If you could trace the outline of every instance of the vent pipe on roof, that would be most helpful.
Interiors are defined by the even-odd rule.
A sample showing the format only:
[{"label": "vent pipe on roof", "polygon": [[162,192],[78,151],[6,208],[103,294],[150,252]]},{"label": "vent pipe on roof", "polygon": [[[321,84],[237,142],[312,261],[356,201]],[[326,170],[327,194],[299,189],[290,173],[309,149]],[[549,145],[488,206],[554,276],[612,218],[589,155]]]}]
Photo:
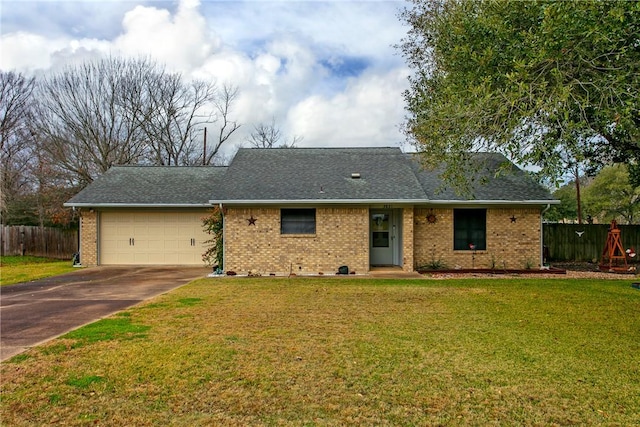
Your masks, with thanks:
[{"label": "vent pipe on roof", "polygon": [[361,177],[360,173],[352,173],[351,176],[352,179],[359,179]]}]

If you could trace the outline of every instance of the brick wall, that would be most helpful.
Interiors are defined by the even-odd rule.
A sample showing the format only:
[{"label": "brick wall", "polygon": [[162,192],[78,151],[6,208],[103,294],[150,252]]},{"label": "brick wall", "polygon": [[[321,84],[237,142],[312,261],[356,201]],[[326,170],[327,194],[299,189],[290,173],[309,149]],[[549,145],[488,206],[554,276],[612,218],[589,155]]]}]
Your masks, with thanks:
[{"label": "brick wall", "polygon": [[[369,230],[368,207],[329,207],[316,209],[316,235],[280,235],[280,208],[226,208],[224,237],[225,241],[225,270],[230,270],[240,273],[252,272],[267,275],[271,273],[280,274],[294,273],[299,274],[335,273],[340,265],[347,265],[351,271],[366,273],[369,269]],[[250,225],[248,219],[255,218],[255,225]]]},{"label": "brick wall", "polygon": [[403,271],[407,271],[410,272],[414,270],[414,240],[413,236],[414,230],[414,211],[413,207],[402,209],[402,232],[403,236],[402,243],[402,257],[403,255],[402,265]]},{"label": "brick wall", "polygon": [[[329,207],[316,209],[316,235],[280,235],[280,208],[228,208],[225,215],[225,269],[243,273],[250,271],[266,275],[270,273],[285,274],[291,272],[299,274],[335,273],[340,265],[347,265],[350,270],[364,273],[369,271],[369,209],[365,207]],[[403,270],[410,271],[438,260],[445,264],[447,268],[504,268],[509,269],[538,268],[540,257],[540,209],[487,209],[487,250],[475,252],[453,250],[453,209],[406,208],[402,211],[403,249]],[[97,213],[83,210],[81,214],[81,261],[83,265],[97,265]],[[429,214],[435,215],[436,221],[431,223],[426,219]],[[248,218],[256,218],[255,225],[249,225]]]},{"label": "brick wall", "polygon": [[[538,268],[540,264],[540,244],[541,240],[540,210],[535,208],[527,209],[487,209],[487,249],[474,254],[470,251],[453,251],[453,208],[443,209],[416,208],[414,216],[414,264],[416,268],[429,265],[435,261],[443,263],[448,268],[488,268],[513,269]],[[431,214],[435,215],[436,222],[429,222],[426,217]]]},{"label": "brick wall", "polygon": [[97,241],[98,234],[97,229],[97,212],[94,211],[82,210],[80,220],[80,260],[82,265],[87,266],[97,265],[98,244]]}]

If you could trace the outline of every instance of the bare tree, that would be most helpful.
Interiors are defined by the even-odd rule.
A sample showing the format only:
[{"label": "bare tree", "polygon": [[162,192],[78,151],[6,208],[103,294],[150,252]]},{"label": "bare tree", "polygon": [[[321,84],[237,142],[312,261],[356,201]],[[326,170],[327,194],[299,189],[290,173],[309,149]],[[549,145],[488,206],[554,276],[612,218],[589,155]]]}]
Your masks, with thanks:
[{"label": "bare tree", "polygon": [[34,78],[28,78],[18,73],[0,71],[0,178],[1,182],[0,193],[0,202],[2,223],[6,222],[9,213],[18,201],[24,194],[29,192],[30,179],[28,173],[33,151],[32,136],[27,127],[32,116],[33,102],[33,93],[36,82]]},{"label": "bare tree", "polygon": [[68,224],[71,220],[71,212],[62,208],[62,203],[71,196],[74,189],[59,171],[46,152],[37,149],[39,135],[30,127],[34,120],[34,111],[36,80],[14,72],[0,72],[0,133],[1,149],[0,164],[2,179],[2,222],[8,224],[39,225]]},{"label": "bare tree", "polygon": [[[133,59],[110,57],[68,67],[37,82],[14,73],[1,73],[0,130],[2,157],[0,161],[2,180],[2,219],[6,217],[6,201],[20,192],[23,213],[29,211],[28,221],[42,224],[54,217],[65,223],[68,212],[61,210],[61,201],[70,196],[68,191],[77,191],[114,165],[138,164],[175,165],[210,164],[221,161],[220,148],[240,126],[229,117],[239,89],[229,85],[219,88],[214,83],[197,80],[186,82],[180,74],[168,73],[163,66],[145,58]],[[207,154],[199,134],[206,124],[219,125],[217,140]]]},{"label": "bare tree", "polygon": [[219,151],[222,146],[241,125],[230,119],[230,115],[233,104],[239,94],[238,87],[228,84],[224,84],[221,91],[217,93],[217,95],[214,100],[215,112],[215,122],[219,124],[219,131],[214,146],[207,152],[206,139],[203,149],[203,165],[211,165],[219,154]]},{"label": "bare tree", "polygon": [[134,60],[110,57],[105,59],[87,62],[77,66],[70,67],[45,79],[39,87],[39,107],[36,119],[38,132],[42,142],[40,148],[46,152],[60,169],[70,174],[79,184],[86,184],[113,165],[135,164],[141,159],[148,139],[141,126],[149,117],[149,108],[143,95],[150,81],[156,81],[164,75],[164,70],[155,63],[145,59]]},{"label": "bare tree", "polygon": [[275,125],[275,118],[272,118],[271,123],[259,123],[258,125],[254,125],[254,131],[247,137],[247,141],[252,148],[295,148],[297,144],[303,140],[303,137],[295,136],[291,140],[285,139],[283,141],[283,136],[281,130]]},{"label": "bare tree", "polygon": [[149,140],[148,155],[152,162],[159,165],[188,165],[197,163],[198,157],[202,158],[200,148],[202,144],[198,140],[198,134],[203,125],[212,121],[214,113],[210,108],[217,98],[217,89],[214,83],[196,80],[186,84],[180,74],[166,74],[151,82],[147,89],[148,109],[149,113],[140,117],[143,121],[141,124]]},{"label": "bare tree", "polygon": [[[228,115],[238,90],[226,86],[220,91],[214,83],[200,80],[186,81],[180,74],[167,72],[164,67],[148,59],[129,59],[111,57],[70,67],[45,79],[40,86],[40,107],[38,111],[38,131],[43,143],[41,148],[48,153],[55,164],[82,185],[90,182],[113,165],[148,163],[158,165],[175,165],[210,164],[220,147],[239,126],[230,120]],[[205,158],[200,132],[207,123],[222,122],[218,144]]]}]

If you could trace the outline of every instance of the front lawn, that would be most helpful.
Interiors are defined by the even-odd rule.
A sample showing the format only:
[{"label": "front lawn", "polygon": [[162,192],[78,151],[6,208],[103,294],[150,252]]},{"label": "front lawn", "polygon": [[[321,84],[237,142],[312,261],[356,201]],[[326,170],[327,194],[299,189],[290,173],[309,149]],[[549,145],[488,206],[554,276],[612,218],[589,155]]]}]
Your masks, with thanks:
[{"label": "front lawn", "polygon": [[29,256],[6,256],[0,258],[0,286],[31,281],[70,272],[74,269],[71,260],[58,260],[46,258]]},{"label": "front lawn", "polygon": [[86,327],[16,357],[2,365],[1,418],[6,425],[92,424],[105,425],[293,425],[640,425],[640,292],[630,286],[631,281],[506,279],[399,280],[344,278],[218,278],[198,280],[152,301]]}]

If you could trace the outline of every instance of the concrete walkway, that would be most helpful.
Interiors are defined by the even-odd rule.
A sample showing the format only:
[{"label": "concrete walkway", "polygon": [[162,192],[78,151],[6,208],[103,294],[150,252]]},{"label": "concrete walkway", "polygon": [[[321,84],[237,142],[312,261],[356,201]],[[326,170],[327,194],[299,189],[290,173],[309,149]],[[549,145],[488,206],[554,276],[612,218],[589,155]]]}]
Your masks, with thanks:
[{"label": "concrete walkway", "polygon": [[381,278],[424,278],[421,274],[416,271],[407,272],[396,266],[390,267],[372,267],[368,273],[370,277]]},{"label": "concrete walkway", "polygon": [[210,268],[192,267],[95,267],[80,270],[67,274],[25,283],[0,287],[0,361],[3,361],[32,347],[50,340],[67,332],[169,291],[200,277],[204,277],[210,272]]}]

